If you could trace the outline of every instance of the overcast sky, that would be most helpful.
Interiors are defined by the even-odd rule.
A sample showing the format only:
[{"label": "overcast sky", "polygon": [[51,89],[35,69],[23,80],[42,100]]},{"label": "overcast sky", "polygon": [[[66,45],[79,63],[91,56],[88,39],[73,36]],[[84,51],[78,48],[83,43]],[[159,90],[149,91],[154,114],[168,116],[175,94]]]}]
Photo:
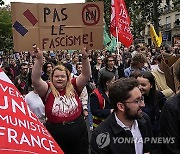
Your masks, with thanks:
[{"label": "overcast sky", "polygon": [[46,3],[57,4],[72,3],[82,3],[86,1],[84,0],[5,0],[5,4],[9,4],[11,2],[23,2],[38,3]]}]

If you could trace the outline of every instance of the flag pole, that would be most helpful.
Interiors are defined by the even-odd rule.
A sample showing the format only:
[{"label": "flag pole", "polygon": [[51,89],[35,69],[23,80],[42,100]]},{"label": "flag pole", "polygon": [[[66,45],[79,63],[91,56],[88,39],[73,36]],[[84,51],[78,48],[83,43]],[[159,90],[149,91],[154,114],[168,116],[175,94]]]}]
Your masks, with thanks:
[{"label": "flag pole", "polygon": [[[117,52],[118,56],[120,54],[118,46],[119,41],[118,36],[118,28],[116,24],[116,39],[117,37],[116,42],[116,46],[118,53]],[[117,22],[116,21],[116,23],[117,23]]]},{"label": "flag pole", "polygon": [[130,30],[130,18],[128,14],[128,13],[124,0],[112,0],[112,7],[111,24],[111,32],[113,35],[113,36],[117,37],[117,51],[119,55],[121,51],[120,52],[120,48],[122,44],[127,47],[128,47],[132,44],[133,40],[133,37]]}]

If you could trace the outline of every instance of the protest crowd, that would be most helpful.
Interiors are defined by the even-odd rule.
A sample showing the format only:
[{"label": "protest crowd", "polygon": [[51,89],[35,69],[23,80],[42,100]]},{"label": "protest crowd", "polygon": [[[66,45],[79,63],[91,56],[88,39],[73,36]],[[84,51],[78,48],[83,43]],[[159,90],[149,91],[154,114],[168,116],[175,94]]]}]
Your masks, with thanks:
[{"label": "protest crowd", "polygon": [[[34,52],[22,52],[9,56],[1,55],[0,65],[3,70],[24,97],[26,102],[39,119],[44,125],[64,152],[68,154],[86,154],[90,150],[92,154],[117,153],[147,153],[158,153],[176,154],[180,153],[180,129],[179,120],[180,106],[179,102],[180,93],[174,91],[168,87],[166,81],[162,64],[168,57],[178,57],[180,54],[180,48],[167,46],[165,47],[157,48],[145,45],[133,45],[128,48],[122,46],[116,52],[110,52],[105,49],[101,50],[88,50],[85,48],[71,52],[68,50],[62,50],[43,52],[37,47],[34,48]],[[150,138],[166,137],[173,138],[173,142],[168,144],[162,143],[152,143],[147,138],[147,142],[119,143],[115,143],[116,139],[114,138],[107,141],[109,136],[117,137]],[[177,79],[180,79],[180,63],[176,68],[176,72]]]}]

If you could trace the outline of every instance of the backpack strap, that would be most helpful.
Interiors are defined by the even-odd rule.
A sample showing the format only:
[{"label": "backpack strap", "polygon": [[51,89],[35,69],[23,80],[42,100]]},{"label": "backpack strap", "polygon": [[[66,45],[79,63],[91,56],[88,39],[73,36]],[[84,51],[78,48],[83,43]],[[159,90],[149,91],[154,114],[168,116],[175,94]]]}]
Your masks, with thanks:
[{"label": "backpack strap", "polygon": [[104,107],[104,99],[102,95],[97,88],[93,90],[93,94],[94,92],[97,96],[99,101],[100,109],[103,109]]}]

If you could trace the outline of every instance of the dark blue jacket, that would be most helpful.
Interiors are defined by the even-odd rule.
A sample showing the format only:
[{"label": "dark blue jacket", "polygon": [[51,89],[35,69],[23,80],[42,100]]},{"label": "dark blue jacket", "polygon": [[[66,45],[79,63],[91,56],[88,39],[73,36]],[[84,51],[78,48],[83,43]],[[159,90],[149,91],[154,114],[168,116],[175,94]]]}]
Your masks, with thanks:
[{"label": "dark blue jacket", "polygon": [[102,108],[101,110],[100,105],[97,95],[94,93],[93,92],[90,96],[90,106],[91,112],[93,116],[96,116],[100,118],[106,118],[111,114],[110,110],[112,109],[112,106],[111,106],[109,98],[101,88],[98,88],[98,89],[105,101],[105,106],[103,110]]}]

